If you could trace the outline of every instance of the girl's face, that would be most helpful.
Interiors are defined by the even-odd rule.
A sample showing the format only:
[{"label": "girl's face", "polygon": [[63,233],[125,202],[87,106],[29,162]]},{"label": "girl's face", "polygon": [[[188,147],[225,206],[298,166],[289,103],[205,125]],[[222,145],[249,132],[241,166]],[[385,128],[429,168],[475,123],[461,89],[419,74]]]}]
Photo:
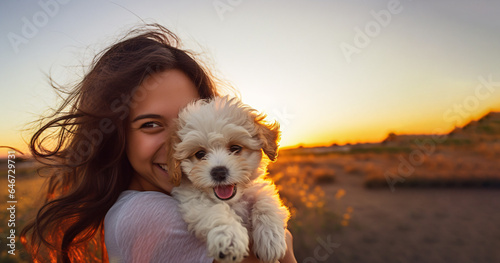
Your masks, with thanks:
[{"label": "girl's face", "polygon": [[167,136],[167,128],[177,116],[180,109],[199,97],[196,87],[188,77],[180,70],[173,69],[162,72],[153,74],[146,78],[136,91],[130,101],[130,112],[127,130],[127,140],[126,150],[128,158],[134,170],[134,175],[129,189],[133,190],[148,191],[160,191],[168,194],[172,190],[173,186],[169,181],[169,173],[162,167],[166,167],[166,153],[165,144]]}]

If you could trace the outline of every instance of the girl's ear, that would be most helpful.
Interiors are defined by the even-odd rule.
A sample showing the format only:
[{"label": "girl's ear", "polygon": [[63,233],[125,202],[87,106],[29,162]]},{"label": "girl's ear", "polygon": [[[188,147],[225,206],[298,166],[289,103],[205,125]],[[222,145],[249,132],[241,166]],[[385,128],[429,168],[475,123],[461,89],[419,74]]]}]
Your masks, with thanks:
[{"label": "girl's ear", "polygon": [[175,150],[175,146],[180,142],[180,138],[178,137],[177,132],[178,122],[174,121],[168,133],[168,137],[166,141],[167,161],[166,159],[170,181],[174,186],[179,186],[181,181],[182,175],[182,171],[180,165],[181,161],[176,159],[174,156]]},{"label": "girl's ear", "polygon": [[271,161],[275,161],[277,157],[278,153],[278,145],[280,138],[280,127],[278,122],[268,123],[265,122],[265,115],[258,115],[255,119],[255,123],[259,139],[261,140],[262,144],[262,150],[268,157]]}]

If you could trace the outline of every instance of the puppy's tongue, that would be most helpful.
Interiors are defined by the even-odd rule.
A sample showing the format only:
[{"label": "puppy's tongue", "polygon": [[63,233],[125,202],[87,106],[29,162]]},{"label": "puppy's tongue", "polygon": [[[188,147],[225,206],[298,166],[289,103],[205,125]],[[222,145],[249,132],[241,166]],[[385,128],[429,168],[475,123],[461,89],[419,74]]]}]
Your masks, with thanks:
[{"label": "puppy's tongue", "polygon": [[235,186],[236,185],[219,185],[221,186],[216,186],[214,189],[215,196],[222,200],[227,200],[232,198],[234,194]]}]

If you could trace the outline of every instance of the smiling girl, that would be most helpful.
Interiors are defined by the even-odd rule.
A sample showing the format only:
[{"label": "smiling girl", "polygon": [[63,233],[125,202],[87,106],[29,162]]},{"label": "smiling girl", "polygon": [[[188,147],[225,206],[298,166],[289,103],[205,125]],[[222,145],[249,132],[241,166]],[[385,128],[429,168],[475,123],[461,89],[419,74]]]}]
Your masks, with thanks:
[{"label": "smiling girl", "polygon": [[[179,42],[175,35],[157,24],[131,31],[125,38],[96,56],[88,73],[67,95],[64,101],[33,136],[30,143],[31,153],[50,174],[44,204],[33,221],[22,230],[21,239],[35,262],[166,262],[214,262],[206,256],[206,247],[190,233],[177,210],[177,202],[169,195],[174,185],[165,169],[166,159],[165,141],[168,126],[177,115],[179,110],[193,100],[215,97],[217,92],[209,74],[189,53],[178,48]],[[282,262],[294,262],[291,233],[287,232],[288,251]],[[253,255],[244,262],[259,262]],[[55,145],[48,142],[55,139]]]}]

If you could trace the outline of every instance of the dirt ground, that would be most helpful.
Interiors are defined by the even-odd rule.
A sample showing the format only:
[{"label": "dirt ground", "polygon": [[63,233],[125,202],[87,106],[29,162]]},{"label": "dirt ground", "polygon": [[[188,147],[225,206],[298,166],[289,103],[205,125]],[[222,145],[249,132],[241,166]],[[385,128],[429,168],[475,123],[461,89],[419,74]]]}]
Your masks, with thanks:
[{"label": "dirt ground", "polygon": [[[349,224],[332,233],[319,233],[316,239],[319,244],[311,251],[309,256],[300,258],[299,262],[408,262],[444,262],[466,262],[485,263],[500,262],[500,189],[462,188],[419,188],[397,187],[393,193],[387,188],[370,189],[363,187],[363,176],[339,174],[334,184],[323,185],[326,201],[325,205],[339,214],[351,209]],[[346,194],[338,199],[334,196],[342,189]],[[336,243],[328,249],[324,248],[325,242]]]}]

